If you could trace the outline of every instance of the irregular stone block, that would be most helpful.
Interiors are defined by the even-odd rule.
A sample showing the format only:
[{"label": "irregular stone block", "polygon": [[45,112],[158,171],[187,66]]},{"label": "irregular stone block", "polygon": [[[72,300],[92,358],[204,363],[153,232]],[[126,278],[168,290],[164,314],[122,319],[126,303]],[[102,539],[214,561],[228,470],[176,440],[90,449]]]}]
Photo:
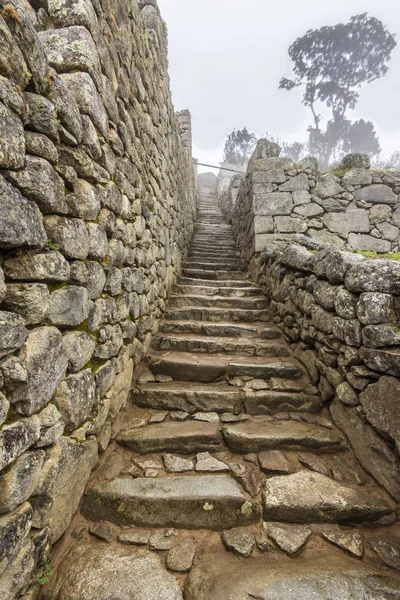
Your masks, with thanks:
[{"label": "irregular stone block", "polygon": [[58,128],[58,121],[57,112],[53,104],[48,99],[43,96],[26,92],[24,95],[24,99],[28,107],[28,124],[30,128],[37,132],[49,137],[53,142],[58,143],[59,141]]},{"label": "irregular stone block", "polygon": [[49,251],[35,254],[31,252],[22,254],[21,252],[17,257],[7,258],[4,263],[4,267],[7,277],[11,279],[26,281],[36,281],[59,282],[68,281],[70,276],[70,269],[69,264],[63,256],[59,252],[53,251]]},{"label": "irregular stone block", "polygon": [[376,204],[381,204],[394,205],[399,201],[399,197],[395,194],[389,186],[385,185],[378,184],[374,184],[362,188],[356,191],[356,200],[360,200],[366,202]]},{"label": "irregular stone block", "polygon": [[[113,596],[121,600],[130,600],[136,597],[145,600],[183,600],[182,593],[178,584],[174,577],[166,571],[157,555],[144,550],[138,550],[134,552],[129,548],[113,547],[102,545],[95,545],[84,542],[74,546],[61,565],[51,585],[51,589],[46,592],[47,600],[80,600],[83,592],[86,596],[100,600],[107,600]],[[107,581],[104,581],[104,573],[107,573]]]},{"label": "irregular stone block", "polygon": [[11,424],[3,426],[0,432],[0,471],[15,460],[26,450],[38,440],[40,435],[40,421],[37,414],[27,419],[22,419]]},{"label": "irregular stone block", "polygon": [[49,69],[50,73],[49,82],[49,88],[47,92],[47,96],[55,106],[60,122],[65,128],[75,139],[77,143],[81,143],[83,136],[83,130],[79,108],[70,90],[64,81],[53,69]]},{"label": "irregular stone block", "polygon": [[31,528],[32,522],[32,508],[29,503],[25,503],[12,513],[0,517],[0,575],[4,572],[13,559],[18,553],[25,541]]},{"label": "irregular stone block", "polygon": [[8,395],[10,402],[15,405],[15,411],[25,415],[31,415],[36,412],[50,400],[55,390],[65,374],[67,366],[67,358],[63,345],[61,333],[55,327],[40,327],[30,332],[19,356],[19,361],[28,374],[27,382],[22,382],[11,389]]},{"label": "irregular stone block", "polygon": [[289,233],[293,233],[306,232],[307,226],[303,219],[297,217],[287,216],[281,217],[275,217],[274,220],[275,227],[278,232]]},{"label": "irregular stone block", "polygon": [[28,335],[28,331],[25,326],[25,321],[21,316],[10,312],[0,311],[0,358],[17,350],[23,345]]},{"label": "irregular stone block", "polygon": [[44,451],[39,450],[35,451],[29,451],[21,455],[14,464],[0,474],[0,513],[6,513],[14,510],[34,493],[38,484],[45,455]]},{"label": "irregular stone block", "polygon": [[[343,284],[346,274],[353,266],[365,261],[363,256],[338,250],[334,248],[327,248],[318,252],[314,255],[314,259],[312,263],[312,269],[317,277],[327,278],[331,284]],[[349,288],[352,291],[357,291]]]},{"label": "irregular stone block", "polygon": [[[86,181],[80,178],[75,185],[73,197],[75,198],[74,207],[74,212],[73,216],[79,217],[87,221],[96,221],[100,208],[100,201],[97,194],[96,188]],[[71,202],[69,202],[69,203],[71,207]]]},{"label": "irregular stone block", "polygon": [[102,100],[90,75],[84,72],[76,72],[74,73],[66,73],[59,76],[68,88],[71,93],[81,112],[89,116],[93,122],[95,126],[107,140],[108,138],[108,118]]},{"label": "irregular stone block", "polygon": [[58,161],[58,153],[56,148],[54,144],[47,136],[40,133],[29,131],[25,131],[26,151],[28,155],[32,155],[43,158],[52,164],[56,164]]},{"label": "irregular stone block", "polygon": [[329,523],[372,523],[394,517],[394,510],[383,501],[359,489],[355,489],[348,485],[338,483],[327,477],[318,473],[306,471],[301,471],[292,475],[278,476],[268,479],[265,484],[265,491],[263,492],[264,518],[268,520],[308,523],[324,522]]},{"label": "irregular stone block", "polygon": [[4,301],[4,306],[9,310],[21,315],[24,319],[25,323],[29,325],[36,324],[43,322],[48,310],[50,303],[50,294],[47,285],[36,283],[9,283],[7,287],[7,292]]},{"label": "irregular stone block", "polygon": [[356,307],[358,319],[365,325],[387,323],[395,323],[397,320],[396,314],[394,308],[394,300],[392,295],[383,293],[373,292],[363,292],[360,296]]},{"label": "irregular stone block", "polygon": [[400,231],[399,228],[389,223],[381,223],[376,226],[378,230],[382,235],[384,239],[389,240],[387,241],[395,242],[398,240]]},{"label": "irregular stone block", "polygon": [[398,379],[394,377],[383,376],[375,383],[368,386],[360,395],[360,401],[368,421],[380,432],[388,435],[395,442],[398,452],[400,448],[400,416],[398,408],[400,393],[400,383]]},{"label": "irregular stone block", "polygon": [[0,102],[0,128],[2,132],[0,142],[0,168],[5,169],[20,169],[24,166],[25,154],[25,139],[23,125],[20,119],[8,108],[4,104]]},{"label": "irregular stone block", "polygon": [[31,78],[31,74],[26,63],[23,55],[16,40],[13,37],[9,29],[5,20],[0,16],[0,66],[1,75],[12,80],[17,85],[24,89]]},{"label": "irregular stone block", "polygon": [[344,433],[354,451],[357,458],[365,470],[369,473],[396,499],[400,500],[400,465],[399,460],[395,453],[390,449],[388,445],[376,432],[370,424],[365,422],[361,419],[357,408],[344,406],[339,400],[334,400],[330,408],[331,414],[336,424]]},{"label": "irregular stone block", "polygon": [[[8,600],[15,600],[21,597],[20,594],[24,594],[28,590],[36,565],[37,549],[34,543],[31,539],[27,539],[22,543],[19,551],[0,578],[0,593],[3,599]],[[30,600],[29,596],[26,600]]]},{"label": "irregular stone block", "polygon": [[81,323],[87,318],[89,310],[89,296],[86,288],[79,286],[67,286],[52,292],[50,299],[50,305],[47,317],[49,323],[62,327],[75,327]]},{"label": "irregular stone block", "polygon": [[88,257],[89,247],[89,239],[85,224],[83,220],[63,217],[55,215],[45,217],[45,225],[46,231],[51,240],[59,245],[60,249],[67,257],[83,260]]},{"label": "irregular stone block", "polygon": [[35,505],[33,519],[33,526],[40,529],[49,524],[51,531],[50,539],[51,543],[57,541],[69,526],[70,522],[78,507],[91,472],[97,461],[97,442],[93,437],[85,442],[76,442],[70,438],[62,437],[55,445],[49,448],[43,470],[43,478],[36,492],[37,498]]},{"label": "irregular stone block", "polygon": [[221,536],[224,543],[229,550],[232,550],[239,555],[249,557],[255,546],[255,540],[254,536],[247,528],[243,527],[239,527],[224,531]]},{"label": "irregular stone block", "polygon": [[314,194],[322,199],[326,199],[334,197],[339,194],[345,191],[341,186],[337,177],[329,173],[318,178],[316,185],[314,189]]},{"label": "irregular stone block", "polygon": [[297,561],[279,558],[279,568],[274,561],[270,562],[264,558],[238,562],[237,558],[214,555],[210,558],[204,559],[193,568],[186,581],[185,590],[185,600],[222,600],[229,589],[230,600],[240,600],[251,597],[266,600],[274,600],[280,598],[287,600],[299,600],[303,597],[315,600],[332,600],[332,593],[342,600],[352,600],[361,596],[375,598],[378,589],[382,600],[389,600],[399,594],[400,583],[398,578],[375,570],[361,562],[346,557],[330,556],[315,557]]},{"label": "irregular stone block", "polygon": [[61,414],[66,427],[70,430],[76,429],[80,425],[87,420],[90,415],[96,396],[96,387],[94,378],[90,369],[87,369],[79,373],[67,376],[59,385],[55,394],[55,402]]},{"label": "irregular stone block", "polygon": [[68,371],[76,373],[82,369],[90,360],[96,345],[96,341],[94,337],[88,333],[76,331],[72,331],[65,334],[63,337],[64,348],[68,359]]},{"label": "irregular stone block", "polygon": [[383,373],[400,377],[400,349],[397,348],[388,350],[384,349],[377,349],[362,347],[360,350],[360,356],[364,363],[371,369]]},{"label": "irregular stone block", "polygon": [[386,253],[391,251],[391,243],[388,241],[382,239],[378,239],[372,236],[368,235],[359,235],[352,233],[349,236],[348,241],[350,248],[359,251],[371,251],[381,253]]},{"label": "irregular stone block", "polygon": [[336,233],[343,237],[347,237],[350,232],[361,232],[368,233],[370,229],[369,217],[367,211],[362,209],[350,209],[343,213],[326,213],[322,219],[325,225],[331,232]]},{"label": "irregular stone block", "polygon": [[279,191],[284,192],[304,191],[308,191],[310,186],[309,185],[309,181],[307,176],[304,172],[300,174],[295,176],[288,179],[284,184],[279,187]]},{"label": "irregular stone block", "polygon": [[302,412],[317,413],[322,407],[321,400],[317,395],[313,396],[311,395],[292,392],[279,392],[271,390],[259,391],[247,391],[245,399],[245,404],[246,412],[251,415],[273,414],[279,412]]},{"label": "irregular stone block", "polygon": [[283,526],[273,523],[263,523],[263,528],[267,533],[270,539],[272,539],[279,548],[291,556],[300,550],[311,536],[313,531],[307,526]]},{"label": "irregular stone block", "polygon": [[357,315],[356,308],[358,297],[350,292],[343,286],[336,288],[336,293],[334,301],[334,308],[339,316],[345,319],[355,319]]},{"label": "irregular stone block", "polygon": [[396,327],[389,325],[384,325],[370,325],[363,328],[362,335],[363,344],[368,347],[375,348],[384,348],[388,346],[400,346],[400,331],[396,329]]},{"label": "irregular stone block", "polygon": [[360,347],[362,343],[362,327],[357,319],[343,319],[339,317],[334,317],[333,321],[333,325],[332,332],[335,337],[350,346]]},{"label": "irregular stone block", "polygon": [[346,277],[346,287],[353,292],[368,292],[366,291],[385,293],[396,295],[400,295],[400,263],[393,261],[379,259],[371,261],[363,261],[362,264],[354,265],[349,271]]},{"label": "irregular stone block", "polygon": [[36,204],[24,198],[19,191],[10,184],[0,175],[0,248],[13,248],[21,246],[27,246],[41,248],[45,245],[47,238],[43,225],[42,216]]},{"label": "irregular stone block", "polygon": [[352,168],[344,174],[342,181],[343,185],[347,186],[348,185],[352,186],[357,185],[368,186],[372,184],[373,177],[370,171],[366,169],[362,168]]},{"label": "irregular stone block", "polygon": [[230,527],[250,524],[259,521],[259,509],[256,502],[247,498],[233,478],[227,475],[197,475],[192,477],[183,475],[156,479],[141,478],[133,479],[115,479],[110,482],[103,482],[93,487],[86,496],[83,507],[84,514],[91,520],[107,520],[120,525],[128,525],[160,527],[177,527],[189,529],[203,529],[222,530]]}]

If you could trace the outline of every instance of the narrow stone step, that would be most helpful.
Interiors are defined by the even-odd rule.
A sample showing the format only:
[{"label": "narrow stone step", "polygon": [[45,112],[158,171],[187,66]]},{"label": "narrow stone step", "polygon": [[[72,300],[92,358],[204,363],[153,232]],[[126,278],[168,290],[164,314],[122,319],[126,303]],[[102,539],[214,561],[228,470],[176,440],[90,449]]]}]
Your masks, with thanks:
[{"label": "narrow stone step", "polygon": [[162,321],[160,328],[160,332],[169,333],[190,333],[209,336],[222,337],[254,338],[261,337],[264,339],[278,339],[282,336],[280,330],[272,326],[266,326],[263,324],[252,325],[231,323],[213,323],[193,321]]},{"label": "narrow stone step", "polygon": [[231,270],[233,271],[218,270],[192,269],[184,267],[183,270],[183,275],[187,277],[203,279],[226,280],[248,280],[248,274],[244,271],[239,271]]},{"label": "narrow stone step", "polygon": [[223,427],[223,434],[227,445],[232,452],[244,454],[261,452],[265,450],[293,450],[333,452],[345,449],[346,445],[342,437],[328,429],[315,425],[294,421],[280,421],[250,420],[245,422]]},{"label": "narrow stone step", "polygon": [[160,356],[155,355],[149,365],[150,370],[155,374],[169,375],[175,380],[205,382],[212,382],[230,375],[234,377],[239,373],[250,373],[252,378],[267,379],[274,377],[285,379],[294,379],[302,375],[302,368],[291,359],[277,359],[253,357],[240,357],[231,362],[232,358],[227,355],[211,356],[204,354],[170,352]]},{"label": "narrow stone step", "polygon": [[222,437],[218,424],[191,420],[182,422],[169,421],[157,424],[153,424],[138,428],[126,429],[122,431],[118,437],[118,442],[123,445],[140,454],[150,454],[160,452],[178,452],[182,454],[188,454],[205,451],[222,449]]},{"label": "narrow stone step", "polygon": [[219,413],[230,412],[237,414],[242,412],[244,394],[241,389],[233,386],[192,383],[190,382],[175,381],[164,384],[155,384],[139,385],[132,391],[132,401],[137,405],[146,408],[174,411],[184,411],[189,413],[204,412],[215,412]]},{"label": "narrow stone step", "polygon": [[209,262],[203,261],[199,261],[187,260],[184,266],[185,269],[195,269],[214,270],[237,271],[245,272],[246,268],[242,265],[244,264],[239,260],[224,260]]},{"label": "narrow stone step", "polygon": [[320,395],[312,395],[304,393],[288,392],[282,392],[270,390],[263,390],[259,391],[247,390],[245,400],[245,409],[247,414],[254,415],[261,415],[274,414],[278,412],[295,412],[318,413],[323,408],[323,403]]},{"label": "narrow stone step", "polygon": [[142,478],[132,479],[124,479],[120,478],[98,484],[89,491],[84,501],[83,512],[86,517],[94,521],[109,521],[120,526],[165,527],[173,527],[189,529],[203,529],[219,530],[256,523],[260,516],[260,510],[256,502],[245,496],[234,479],[227,475],[202,475],[200,476],[172,476],[155,479]]},{"label": "narrow stone step", "polygon": [[254,287],[255,284],[249,279],[245,280],[225,280],[221,281],[211,280],[196,278],[183,277],[179,277],[178,283],[184,285],[199,285],[209,287],[220,287],[249,288]]},{"label": "narrow stone step", "polygon": [[221,296],[228,297],[258,297],[263,296],[261,288],[257,287],[224,287],[196,285],[185,285],[177,284],[174,288],[174,295],[181,295],[209,296],[216,297]]},{"label": "narrow stone step", "polygon": [[255,339],[251,341],[234,338],[216,338],[204,336],[198,336],[191,334],[161,334],[153,338],[153,347],[159,350],[168,350],[184,352],[197,352],[234,354],[248,356],[279,357],[286,357],[292,355],[288,346],[274,342]]},{"label": "narrow stone step", "polygon": [[268,479],[265,483],[265,489],[263,493],[264,515],[265,520],[305,523],[327,523],[379,525],[386,525],[392,522],[396,516],[395,511],[385,502],[360,489],[355,489],[349,485],[336,482],[324,475],[308,471],[301,471],[295,474],[284,476],[278,476]]},{"label": "narrow stone step", "polygon": [[265,296],[247,297],[231,297],[221,296],[195,295],[171,295],[168,306],[172,308],[191,307],[189,306],[200,307],[213,307],[233,309],[235,308],[257,310],[267,308],[269,304],[268,300]]},{"label": "narrow stone step", "polygon": [[165,313],[165,318],[169,320],[189,320],[215,322],[229,321],[238,322],[250,322],[261,321],[266,322],[271,321],[272,317],[271,311],[267,309],[262,310],[218,308],[206,307],[188,307],[186,308],[168,308]]}]

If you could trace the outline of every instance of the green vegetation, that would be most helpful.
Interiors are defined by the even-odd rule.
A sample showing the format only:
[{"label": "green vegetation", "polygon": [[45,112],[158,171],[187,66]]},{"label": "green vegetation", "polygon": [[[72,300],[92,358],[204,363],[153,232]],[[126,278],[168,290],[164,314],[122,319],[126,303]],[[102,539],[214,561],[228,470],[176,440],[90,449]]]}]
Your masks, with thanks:
[{"label": "green vegetation", "polygon": [[369,259],[386,259],[396,261],[400,261],[400,252],[397,252],[381,254],[376,252],[370,251],[358,251],[357,253]]},{"label": "green vegetation", "polygon": [[42,573],[41,577],[37,580],[39,585],[44,585],[47,583],[49,583],[53,573],[51,569],[51,565],[48,563],[43,566]]},{"label": "green vegetation", "polygon": [[46,247],[51,250],[57,250],[59,249],[59,245],[51,240],[52,239],[48,239],[46,243]]}]

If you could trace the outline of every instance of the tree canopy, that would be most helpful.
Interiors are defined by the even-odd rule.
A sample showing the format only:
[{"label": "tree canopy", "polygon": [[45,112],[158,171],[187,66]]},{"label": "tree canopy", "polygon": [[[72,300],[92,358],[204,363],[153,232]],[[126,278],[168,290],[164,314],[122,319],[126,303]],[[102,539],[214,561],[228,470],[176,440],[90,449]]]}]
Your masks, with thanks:
[{"label": "tree canopy", "polygon": [[223,161],[231,164],[240,166],[245,165],[248,161],[254,148],[257,139],[254,133],[249,132],[245,126],[243,129],[234,129],[227,137],[224,148]]}]

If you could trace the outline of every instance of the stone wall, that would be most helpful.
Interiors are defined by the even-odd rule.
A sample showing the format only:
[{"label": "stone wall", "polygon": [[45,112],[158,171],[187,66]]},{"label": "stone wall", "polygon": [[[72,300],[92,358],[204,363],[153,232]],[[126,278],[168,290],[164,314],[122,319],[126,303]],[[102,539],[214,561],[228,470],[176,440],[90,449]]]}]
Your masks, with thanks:
[{"label": "stone wall", "polygon": [[346,252],[344,248],[391,251],[398,250],[400,173],[373,172],[364,168],[351,168],[339,177],[332,174],[318,175],[315,159],[307,158],[296,166],[288,158],[276,156],[277,148],[262,141],[254,154],[245,177],[235,177],[232,181],[228,193],[220,198],[220,204],[232,225],[244,258],[249,264],[253,279],[261,284],[270,301],[275,323],[281,328],[295,355],[305,366],[339,428],[343,431],[363,467],[399,502],[400,496],[400,261],[369,258],[355,252]]},{"label": "stone wall", "polygon": [[220,202],[232,224],[245,257],[249,261],[271,241],[290,241],[295,234],[302,233],[316,240],[350,250],[362,250],[384,253],[399,251],[400,215],[400,172],[370,171],[368,158],[361,155],[350,155],[343,163],[341,172],[319,174],[317,161],[310,157],[295,165],[290,158],[279,156],[280,147],[261,139],[251,160],[245,177],[237,176],[232,179],[228,192],[221,197]]},{"label": "stone wall", "polygon": [[[195,213],[194,173],[192,164],[190,114],[174,114],[169,88],[166,29],[154,0],[8,0],[0,0],[0,495],[0,590],[3,600],[15,600],[40,578],[51,545],[64,534],[76,509],[98,454],[107,448],[114,419],[128,397],[134,367],[145,354],[190,241]],[[34,591],[26,593],[25,599],[36,597]]]}]

